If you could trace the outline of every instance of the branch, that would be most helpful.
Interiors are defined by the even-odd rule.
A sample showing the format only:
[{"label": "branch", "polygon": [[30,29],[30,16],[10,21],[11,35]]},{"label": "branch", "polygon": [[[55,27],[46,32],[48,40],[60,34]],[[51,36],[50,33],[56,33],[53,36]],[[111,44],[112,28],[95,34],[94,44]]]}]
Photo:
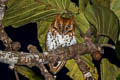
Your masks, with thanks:
[{"label": "branch", "polygon": [[[19,50],[21,46],[19,42],[13,42],[11,39],[11,37],[10,39],[4,29],[4,27],[2,23],[3,18],[5,13],[6,7],[6,3],[7,5],[8,0],[0,0],[0,41],[1,39],[6,48],[4,49],[8,51],[13,51],[11,50],[15,51]],[[15,76],[16,76],[16,80],[19,80],[18,73],[17,75],[16,68],[14,68]],[[12,66],[9,67],[12,68]]]},{"label": "branch", "polygon": [[0,62],[12,65],[15,64],[22,65],[26,65],[31,67],[36,65],[38,64],[42,64],[51,63],[59,59],[62,60],[66,60],[64,61],[74,58],[74,56],[80,55],[80,56],[85,54],[88,53],[98,52],[102,54],[102,51],[98,49],[99,50],[95,50],[95,49],[91,47],[91,48],[85,44],[79,43],[81,44],[76,44],[72,46],[68,47],[60,48],[53,51],[47,52],[43,52],[43,54],[39,53],[35,54],[23,52],[11,51],[0,51]]},{"label": "branch", "polygon": [[115,45],[109,44],[101,44],[100,47],[107,47],[111,48],[115,50]]},{"label": "branch", "polygon": [[[35,66],[39,67],[41,71],[41,72],[44,76],[46,78],[53,78],[49,80],[54,80],[54,78],[49,74],[50,73],[46,71],[42,71],[46,69],[45,68],[43,64],[51,63],[55,63],[54,62],[59,60],[60,61],[64,60],[65,61],[70,60],[68,59],[72,59],[76,57],[77,58],[76,61],[77,62],[80,69],[81,67],[81,65],[79,65],[80,64],[78,60],[78,63],[77,61],[78,57],[76,56],[80,56],[83,55],[87,53],[91,53],[91,54],[96,52],[100,52],[98,53],[103,54],[102,52],[103,52],[100,48],[99,50],[99,46],[98,49],[96,45],[96,48],[95,48],[91,46],[89,46],[84,43],[78,43],[80,44],[76,44],[72,46],[61,48],[59,48],[53,51],[40,53],[36,51],[34,52],[36,53],[31,52],[33,53],[20,52],[14,51],[0,51],[0,62],[3,63],[9,64],[11,66],[12,64],[13,68],[15,64],[20,65],[26,65],[30,67]],[[86,72],[89,70],[87,69],[82,68],[84,69],[84,72]]]},{"label": "branch", "polygon": [[2,22],[4,16],[5,10],[5,3],[8,1],[6,0],[0,0],[0,24],[1,26]]},{"label": "branch", "polygon": [[[40,69],[41,73],[45,78],[45,80],[55,80],[53,76],[51,75],[47,69],[44,64],[37,64],[36,66]],[[30,44],[27,48],[30,53],[35,54],[39,54],[39,51],[38,51],[36,46],[31,45]]]}]

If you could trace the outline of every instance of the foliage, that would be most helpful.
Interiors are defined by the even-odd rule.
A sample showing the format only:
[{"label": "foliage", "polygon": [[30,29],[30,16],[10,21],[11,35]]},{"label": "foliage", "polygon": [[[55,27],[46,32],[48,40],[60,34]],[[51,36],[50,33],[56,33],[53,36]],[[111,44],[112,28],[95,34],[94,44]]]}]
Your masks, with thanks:
[{"label": "foliage", "polygon": [[[13,6],[7,9],[6,12],[3,22],[5,26],[7,26],[11,25],[16,28],[28,23],[33,22],[39,21],[42,20],[47,20],[46,17],[47,19],[50,15],[50,17],[54,15],[58,14],[58,10],[53,8],[48,5],[44,5],[44,4],[33,0],[27,1],[29,0],[16,0],[18,1],[14,1]],[[15,3],[20,2],[17,4]]]},{"label": "foliage", "polygon": [[[80,80],[78,79],[84,80],[84,79],[81,72],[80,71],[77,65],[73,59],[72,60],[68,60],[65,66],[68,67],[69,72],[66,74],[69,75],[72,79],[76,80]],[[71,65],[72,65],[72,66],[71,67]]]},{"label": "foliage", "polygon": [[[94,35],[98,36],[102,35],[103,37],[103,35],[109,37],[115,42],[116,42],[118,34],[118,30],[117,32],[118,28],[118,26],[119,22],[118,24],[118,19],[112,11],[104,7],[102,7],[94,5],[92,6],[88,4],[88,5],[85,10],[85,15],[88,20],[90,23],[91,24],[96,28],[96,34]],[[107,41],[105,40],[100,41],[104,43]],[[99,40],[101,40],[100,38]],[[107,26],[109,27],[106,27]]]},{"label": "foliage", "polygon": [[[37,23],[38,35],[38,39],[43,50],[45,50],[45,37],[48,29],[50,25],[54,19],[57,13],[58,14],[70,14],[74,15],[74,18],[80,29],[85,33],[89,27],[91,28],[94,34],[93,37],[93,42],[96,41],[95,35],[99,37],[97,41],[101,44],[106,43],[107,43],[109,39],[112,39],[117,46],[116,50],[117,50],[118,55],[120,54],[118,40],[119,32],[120,28],[119,24],[120,16],[120,0],[79,0],[79,6],[69,0],[9,0],[7,5],[8,9],[7,9],[4,17],[3,24],[6,26],[12,26],[15,28],[17,28],[28,23],[35,22]],[[120,71],[119,68],[109,62],[105,59],[103,59],[101,63],[101,79],[104,80],[115,80],[117,76],[119,71]],[[81,73],[77,66],[77,65],[74,60],[69,60],[68,62],[67,60],[66,66],[69,70],[68,74],[72,79],[77,80],[83,80],[82,74]],[[92,74],[93,74],[95,79],[99,78],[98,77],[98,74],[94,65],[92,62],[92,59],[90,55],[84,55],[82,57],[85,62],[89,67],[91,70]],[[75,30],[77,42],[84,42],[84,39],[78,34],[80,34],[78,30],[76,28]],[[106,73],[109,69],[110,67],[111,71],[112,72],[116,75],[113,77],[108,76],[110,75],[114,75],[111,73]],[[19,72],[22,74],[24,75],[24,72],[23,74],[21,69]],[[71,68],[71,63],[74,66],[72,67]],[[25,68],[25,71],[27,71],[27,68]],[[29,79],[32,77],[25,76],[28,77]],[[33,73],[34,72],[28,71],[29,72]],[[120,36],[119,39],[120,41]],[[76,72],[77,70],[77,74]]]},{"label": "foliage", "polygon": [[[101,66],[100,64],[101,68],[101,80],[116,80],[117,77],[120,73],[120,68],[119,68],[113,64],[112,64],[106,59],[102,59]],[[108,76],[109,74],[109,78]]]},{"label": "foliage", "polygon": [[[84,80],[84,79],[81,72],[78,67],[74,59],[70,59],[72,60],[68,60],[65,66],[68,68],[69,72],[66,74],[68,75],[74,80]],[[89,57],[91,56],[87,54],[83,56],[81,56],[81,57],[83,61],[87,64],[90,69],[90,71],[95,79],[98,80],[98,73],[96,69],[97,68],[95,68],[93,63],[91,63],[92,61],[92,57]],[[72,66],[71,67],[71,65],[72,65]]]},{"label": "foliage", "polygon": [[38,28],[37,26],[38,32],[39,36],[38,34],[38,39],[40,42],[41,46],[43,49],[44,51],[45,49],[45,40],[46,42],[45,37],[46,35],[49,27],[51,23],[52,22],[40,21],[41,22],[37,22]]},{"label": "foliage", "polygon": [[110,7],[110,8],[118,17],[120,20],[120,7],[119,3],[120,5],[120,0],[111,0]]},{"label": "foliage", "polygon": [[17,71],[21,74],[23,75],[30,80],[43,80],[43,78],[39,76],[30,69],[28,67],[22,66],[16,66]]},{"label": "foliage", "polygon": [[120,74],[118,75],[116,80],[120,80]]}]

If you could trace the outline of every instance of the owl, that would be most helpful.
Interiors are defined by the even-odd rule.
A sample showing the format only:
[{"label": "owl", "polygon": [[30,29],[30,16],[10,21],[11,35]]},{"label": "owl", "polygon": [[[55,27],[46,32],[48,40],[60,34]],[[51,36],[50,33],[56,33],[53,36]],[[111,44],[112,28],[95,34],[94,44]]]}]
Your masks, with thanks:
[{"label": "owl", "polygon": [[[67,18],[65,18],[59,15],[57,15],[56,18],[51,25],[47,33],[46,38],[46,50],[49,51],[54,50],[61,47],[70,46],[76,43],[75,34],[75,30],[74,21],[73,17]],[[57,61],[59,62],[55,65],[56,64],[49,64],[50,69],[53,74],[55,74],[61,69],[59,68],[63,68],[60,66],[62,66],[66,63],[63,61]]]},{"label": "owl", "polygon": [[[58,48],[63,47],[70,46],[77,43],[76,41],[75,34],[75,26],[74,17],[66,18],[63,17],[59,15],[57,15],[56,18],[51,25],[47,33],[46,38],[46,50],[49,51],[54,50]],[[55,64],[49,64],[50,69],[53,74],[55,74],[64,66],[65,62],[66,61],[59,61]],[[94,80],[91,73],[89,71],[83,74],[86,80]]]}]

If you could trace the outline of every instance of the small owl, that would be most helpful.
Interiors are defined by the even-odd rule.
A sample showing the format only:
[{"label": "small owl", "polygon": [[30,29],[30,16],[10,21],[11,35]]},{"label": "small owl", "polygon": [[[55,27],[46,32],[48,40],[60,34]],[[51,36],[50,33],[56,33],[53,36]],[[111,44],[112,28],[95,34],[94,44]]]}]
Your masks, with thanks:
[{"label": "small owl", "polygon": [[[76,43],[75,34],[74,18],[73,17],[67,18],[65,18],[59,15],[57,15],[56,18],[51,25],[47,33],[46,40],[46,50],[49,51],[54,50],[60,47],[70,46]],[[66,63],[63,61],[58,61],[57,65],[56,66],[52,64],[49,64],[51,72],[53,72],[53,74],[55,74],[59,71],[61,67],[58,66],[62,66]]]}]

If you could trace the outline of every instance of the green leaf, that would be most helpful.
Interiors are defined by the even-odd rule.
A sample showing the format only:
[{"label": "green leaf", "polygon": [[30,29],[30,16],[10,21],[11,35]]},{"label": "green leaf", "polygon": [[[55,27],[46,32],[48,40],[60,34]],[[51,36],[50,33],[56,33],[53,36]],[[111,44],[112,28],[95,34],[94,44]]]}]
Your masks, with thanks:
[{"label": "green leaf", "polygon": [[43,80],[43,78],[39,76],[30,69],[28,67],[22,66],[16,66],[17,72],[24,76],[30,80]]},{"label": "green leaf", "polygon": [[[120,20],[120,7],[119,3],[120,5],[120,0],[90,0],[94,5],[99,6],[105,7],[111,9],[114,13],[115,11],[115,13],[119,18]],[[85,4],[86,0],[81,0],[79,1],[84,2],[82,5]],[[89,0],[87,0],[87,1],[88,1]]]},{"label": "green leaf", "polygon": [[7,26],[11,25],[16,28],[23,25],[31,22],[35,22],[43,20],[46,20],[47,22],[48,18],[50,18],[56,15],[57,14],[65,13],[67,9],[68,9],[70,4],[70,0],[51,0],[53,1],[47,0],[35,0],[37,1],[31,0],[16,0],[18,1],[10,2],[9,1],[9,6],[4,17],[3,23],[6,27]]},{"label": "green leaf", "polygon": [[[85,16],[90,23],[91,24],[95,27],[96,31],[96,35],[101,36],[103,36],[101,35],[111,38],[115,43],[117,39],[119,26],[118,27],[119,22],[118,24],[118,19],[114,13],[110,10],[108,8],[97,6],[88,5],[85,11]],[[102,44],[103,43],[107,42],[107,40],[102,40]]]},{"label": "green leaf", "polygon": [[71,1],[72,0],[62,0],[66,10],[67,9],[68,9],[70,5]]},{"label": "green leaf", "polygon": [[[70,76],[70,78],[72,78],[74,80],[84,80],[82,73],[79,69],[75,61],[76,60],[71,59],[73,60],[68,60],[65,66],[66,66],[69,71],[69,72],[66,74]],[[71,67],[71,65],[72,65],[72,66]]]},{"label": "green leaf", "polygon": [[[77,24],[84,34],[85,32],[86,34],[87,29],[88,31],[89,24],[83,13],[81,13],[76,15],[75,16],[75,20]],[[84,41],[82,37],[80,36],[80,32],[76,29],[75,28],[75,33],[77,41],[78,43],[79,41],[79,43]]]},{"label": "green leaf", "polygon": [[70,11],[75,15],[77,12],[78,14],[79,8],[75,3],[71,2],[70,3],[68,10]]},{"label": "green leaf", "polygon": [[88,1],[89,0],[79,0],[79,6],[80,12],[83,12],[85,9],[87,5]]},{"label": "green leaf", "polygon": [[49,6],[50,7],[54,8],[58,10],[63,11],[69,8],[70,2],[70,0],[35,0],[38,2]]},{"label": "green leaf", "polygon": [[9,0],[8,3],[7,8],[8,6],[9,11],[13,10],[17,9],[16,10],[20,8],[20,7],[27,6],[27,5],[35,2],[34,0],[16,0],[18,1],[14,0]]},{"label": "green leaf", "polygon": [[[67,74],[68,75],[74,80],[84,80],[82,73],[79,69],[77,64],[76,63],[74,59],[71,59],[70,61],[69,59],[65,65],[65,68],[66,66],[69,71]],[[95,68],[93,63],[92,62],[92,57],[89,55],[85,55],[80,58],[87,64],[90,69],[90,71],[95,79],[98,80],[98,76],[97,69]],[[71,65],[72,65],[72,66],[71,67]]]},{"label": "green leaf", "polygon": [[[58,12],[56,9],[45,9],[46,7],[46,5],[43,5],[37,2],[32,2],[34,3],[29,3],[29,4],[25,6],[25,5],[21,7],[17,8],[14,9],[14,7],[12,11],[11,8],[7,10],[4,18],[3,22],[5,26],[13,25],[14,28],[15,26],[15,28],[20,26],[31,22],[35,22],[41,20],[46,20],[50,17],[55,15],[59,13]],[[23,3],[21,0],[21,5]]]},{"label": "green leaf", "polygon": [[108,60],[104,58],[104,60],[103,58],[100,66],[101,68],[101,80],[116,80],[116,78],[120,73],[120,68],[119,68],[113,64],[108,61]]},{"label": "green leaf", "polygon": [[103,7],[110,8],[110,0],[91,0],[91,1],[94,5]]},{"label": "green leaf", "polygon": [[116,80],[120,80],[120,74],[118,75]]},{"label": "green leaf", "polygon": [[79,6],[80,12],[83,12],[84,11],[86,7],[88,2],[94,5],[98,6],[107,7],[105,8],[110,8],[110,0],[79,0]]},{"label": "green leaf", "polygon": [[41,21],[37,23],[38,37],[39,42],[43,50],[45,50],[45,41],[47,40],[45,40],[48,29],[50,26],[52,22],[42,21]]},{"label": "green leaf", "polygon": [[113,10],[118,17],[120,21],[120,0],[111,0],[110,6],[111,10]]},{"label": "green leaf", "polygon": [[8,8],[12,6],[16,0],[9,0],[7,4],[7,6]]},{"label": "green leaf", "polygon": [[56,5],[60,8],[58,9],[64,10],[68,9],[70,4],[70,0],[55,0]]}]

